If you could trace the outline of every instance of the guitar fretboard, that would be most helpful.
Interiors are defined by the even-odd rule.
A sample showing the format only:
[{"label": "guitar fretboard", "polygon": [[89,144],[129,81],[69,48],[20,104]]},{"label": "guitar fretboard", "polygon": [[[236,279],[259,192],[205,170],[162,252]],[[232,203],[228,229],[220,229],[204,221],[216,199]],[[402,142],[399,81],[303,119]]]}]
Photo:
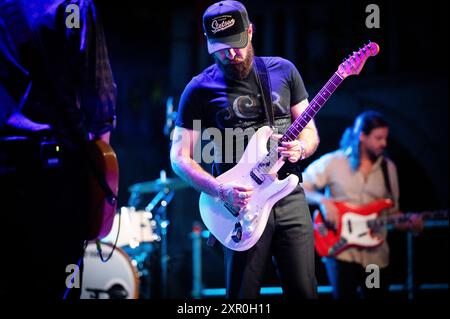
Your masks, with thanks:
[{"label": "guitar fretboard", "polygon": [[[326,102],[331,96],[344,79],[336,71],[325,85],[311,101],[308,106],[296,120],[291,125],[280,139],[280,142],[286,142],[295,140],[303,129],[304,129],[311,119],[313,119]],[[264,159],[270,165],[263,165],[260,168],[261,171],[266,173],[270,171],[273,165],[278,160],[277,144],[269,150],[268,158]]]},{"label": "guitar fretboard", "polygon": [[302,113],[292,124],[285,133],[281,139],[281,141],[291,141],[296,139],[300,133],[306,126],[315,116],[338,87],[343,81],[343,79],[336,71],[326,84],[313,99],[309,104],[307,108]]},{"label": "guitar fretboard", "polygon": [[387,224],[396,224],[405,222],[409,220],[414,214],[419,215],[423,219],[444,219],[448,218],[448,210],[439,210],[437,211],[430,211],[415,213],[408,213],[397,216],[384,216],[370,221],[369,220],[367,224],[369,228],[378,228],[383,226]]}]

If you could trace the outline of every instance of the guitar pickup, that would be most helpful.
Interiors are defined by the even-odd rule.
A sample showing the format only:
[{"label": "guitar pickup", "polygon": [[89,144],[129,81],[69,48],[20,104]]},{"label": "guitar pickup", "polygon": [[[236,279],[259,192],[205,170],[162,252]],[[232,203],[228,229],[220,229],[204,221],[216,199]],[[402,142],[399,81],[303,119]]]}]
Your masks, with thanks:
[{"label": "guitar pickup", "polygon": [[369,232],[364,232],[360,234],[359,233],[358,237],[362,237],[367,235],[368,233]]},{"label": "guitar pickup", "polygon": [[350,220],[348,220],[347,224],[349,233],[351,234],[352,232],[352,224]]},{"label": "guitar pickup", "polygon": [[253,169],[250,173],[251,178],[259,185],[261,185],[264,181],[264,176],[263,176],[259,174],[258,173],[256,169]]},{"label": "guitar pickup", "polygon": [[241,210],[237,208],[226,202],[225,201],[224,205],[227,210],[235,217],[238,217],[239,216],[239,212]]}]

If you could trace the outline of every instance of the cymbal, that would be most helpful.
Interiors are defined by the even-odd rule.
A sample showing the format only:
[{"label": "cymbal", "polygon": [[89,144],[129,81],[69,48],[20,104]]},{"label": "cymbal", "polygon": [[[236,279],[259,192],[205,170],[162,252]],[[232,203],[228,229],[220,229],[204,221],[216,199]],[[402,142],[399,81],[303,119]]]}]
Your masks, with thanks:
[{"label": "cymbal", "polygon": [[158,179],[152,181],[139,183],[132,185],[128,188],[129,192],[146,193],[151,193],[158,192],[167,188],[170,190],[174,190],[186,188],[190,185],[178,178],[165,178],[164,180]]}]

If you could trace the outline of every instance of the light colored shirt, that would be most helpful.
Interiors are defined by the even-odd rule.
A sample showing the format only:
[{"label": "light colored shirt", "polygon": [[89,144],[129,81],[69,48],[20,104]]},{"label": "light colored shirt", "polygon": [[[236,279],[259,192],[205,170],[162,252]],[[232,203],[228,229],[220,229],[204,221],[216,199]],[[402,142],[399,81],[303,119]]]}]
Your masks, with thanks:
[{"label": "light colored shirt", "polygon": [[[337,201],[344,201],[356,205],[363,205],[378,199],[390,197],[394,200],[395,206],[388,212],[393,212],[398,210],[399,189],[397,171],[395,164],[389,159],[385,157],[379,157],[372,167],[370,173],[366,176],[359,170],[354,171],[351,169],[347,155],[341,149],[333,152],[326,154],[309,165],[303,174],[303,185],[316,190],[320,190],[324,189],[326,197],[331,198]],[[389,249],[386,239],[382,245],[371,249],[350,248],[337,255],[336,258],[343,261],[359,263],[364,267],[370,264],[375,264],[382,268],[389,264]],[[381,166],[383,158],[386,160],[392,194],[392,197],[387,190]],[[386,238],[387,232],[385,228],[380,231],[381,237]]]}]

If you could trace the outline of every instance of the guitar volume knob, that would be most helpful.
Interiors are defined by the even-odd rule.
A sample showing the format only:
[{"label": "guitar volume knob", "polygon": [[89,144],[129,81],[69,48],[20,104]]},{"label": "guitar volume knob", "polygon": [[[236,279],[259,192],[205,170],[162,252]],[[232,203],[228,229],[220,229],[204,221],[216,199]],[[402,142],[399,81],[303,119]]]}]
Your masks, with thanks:
[{"label": "guitar volume knob", "polygon": [[255,219],[257,215],[254,213],[248,212],[250,213],[246,213],[244,216],[244,220],[247,222],[251,222]]},{"label": "guitar volume knob", "polygon": [[251,225],[247,227],[246,227],[244,232],[243,233],[243,237],[246,239],[250,238],[254,232],[255,228]]}]

